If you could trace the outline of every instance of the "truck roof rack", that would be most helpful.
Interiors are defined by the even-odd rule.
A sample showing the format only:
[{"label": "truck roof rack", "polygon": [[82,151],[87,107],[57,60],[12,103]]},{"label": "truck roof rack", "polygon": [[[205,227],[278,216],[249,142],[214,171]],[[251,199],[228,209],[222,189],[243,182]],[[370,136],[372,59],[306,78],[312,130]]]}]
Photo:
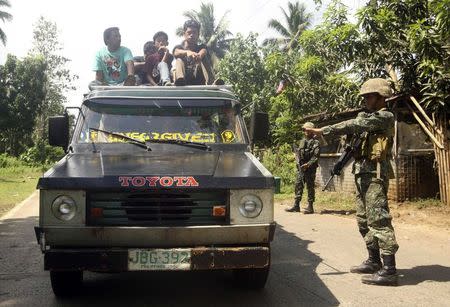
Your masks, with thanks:
[{"label": "truck roof rack", "polygon": [[150,98],[167,99],[194,98],[199,99],[230,99],[237,100],[236,96],[232,91],[232,87],[229,85],[192,85],[188,86],[90,86],[91,91],[83,96],[85,101],[94,98],[119,98],[146,99]]},{"label": "truck roof rack", "polygon": [[89,86],[90,91],[101,91],[105,90],[112,91],[130,90],[149,91],[159,91],[163,90],[167,91],[188,90],[219,90],[232,92],[232,85],[199,85],[177,86],[149,86],[145,85],[133,86],[105,86],[99,85],[101,86]]}]

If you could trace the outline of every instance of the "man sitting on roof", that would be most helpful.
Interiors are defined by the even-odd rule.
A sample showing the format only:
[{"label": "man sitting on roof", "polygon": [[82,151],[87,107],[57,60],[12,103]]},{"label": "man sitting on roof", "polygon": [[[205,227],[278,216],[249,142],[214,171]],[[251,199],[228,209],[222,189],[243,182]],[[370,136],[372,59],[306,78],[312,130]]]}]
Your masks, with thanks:
[{"label": "man sitting on roof", "polygon": [[174,76],[175,85],[200,85],[213,84],[214,78],[209,59],[207,55],[207,47],[203,44],[198,44],[200,25],[196,20],[189,20],[184,23],[183,29],[184,31],[184,40],[181,44],[174,47],[173,54],[176,59],[176,68]]},{"label": "man sitting on roof", "polygon": [[119,85],[132,86],[136,85],[136,79],[134,75],[134,65],[132,53],[128,48],[121,46],[121,36],[118,27],[112,27],[105,30],[103,34],[104,42],[106,46],[97,52],[93,69],[96,73],[95,80],[89,85]]}]

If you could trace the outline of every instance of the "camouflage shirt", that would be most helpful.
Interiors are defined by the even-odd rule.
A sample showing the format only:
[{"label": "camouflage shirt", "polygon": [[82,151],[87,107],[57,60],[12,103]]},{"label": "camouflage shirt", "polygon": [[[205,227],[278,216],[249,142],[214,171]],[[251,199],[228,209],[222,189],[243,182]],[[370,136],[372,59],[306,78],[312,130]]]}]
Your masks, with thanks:
[{"label": "camouflage shirt", "polygon": [[[333,125],[323,127],[322,130],[325,137],[333,137],[338,135],[351,134],[355,134],[360,135],[365,132],[372,133],[378,133],[382,132],[392,138],[394,126],[394,117],[392,113],[383,108],[375,112],[367,113],[369,112],[360,112],[356,118],[338,123]],[[352,171],[354,174],[371,173],[376,173],[377,162],[366,159],[359,159],[354,162]],[[390,154],[388,158],[380,162],[381,166],[381,174],[387,178],[393,178],[393,171],[390,162]]]},{"label": "camouflage shirt", "polygon": [[305,163],[308,163],[308,168],[313,167],[318,167],[318,161],[320,153],[320,145],[318,140],[314,138],[309,139],[305,138],[299,142],[298,146],[295,151],[298,159],[297,163],[301,165]]}]

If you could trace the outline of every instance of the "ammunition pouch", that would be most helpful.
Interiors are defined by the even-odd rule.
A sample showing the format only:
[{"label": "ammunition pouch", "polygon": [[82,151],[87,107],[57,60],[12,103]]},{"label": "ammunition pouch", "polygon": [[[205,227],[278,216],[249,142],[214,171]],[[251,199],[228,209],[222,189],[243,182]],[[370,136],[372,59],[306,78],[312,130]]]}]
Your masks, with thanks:
[{"label": "ammunition pouch", "polygon": [[386,131],[376,132],[372,132],[363,137],[361,141],[361,145],[359,148],[355,148],[354,156],[355,160],[368,159],[371,161],[378,162],[387,160],[387,159],[391,152],[393,139],[392,138],[393,133],[393,129],[390,129]]}]

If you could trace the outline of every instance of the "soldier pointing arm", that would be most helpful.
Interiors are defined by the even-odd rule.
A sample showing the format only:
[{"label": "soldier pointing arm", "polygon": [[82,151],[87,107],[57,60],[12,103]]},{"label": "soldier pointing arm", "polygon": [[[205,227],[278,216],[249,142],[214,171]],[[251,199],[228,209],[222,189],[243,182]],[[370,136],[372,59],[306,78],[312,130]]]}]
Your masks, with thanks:
[{"label": "soldier pointing arm", "polygon": [[[334,136],[345,134],[364,135],[361,146],[354,154],[355,160],[352,171],[355,175],[357,211],[357,219],[359,230],[366,244],[369,256],[361,265],[352,267],[350,272],[357,273],[374,273],[361,279],[363,283],[379,285],[397,285],[397,279],[395,257],[398,248],[393,227],[391,223],[392,218],[389,212],[387,196],[389,179],[393,177],[393,172],[389,161],[393,142],[394,122],[394,115],[386,109],[385,99],[391,96],[391,89],[389,84],[386,80],[379,78],[367,80],[362,86],[359,94],[363,97],[367,111],[359,113],[357,118],[321,128],[305,128],[306,131],[315,135]],[[380,251],[383,262],[381,262]]]}]

